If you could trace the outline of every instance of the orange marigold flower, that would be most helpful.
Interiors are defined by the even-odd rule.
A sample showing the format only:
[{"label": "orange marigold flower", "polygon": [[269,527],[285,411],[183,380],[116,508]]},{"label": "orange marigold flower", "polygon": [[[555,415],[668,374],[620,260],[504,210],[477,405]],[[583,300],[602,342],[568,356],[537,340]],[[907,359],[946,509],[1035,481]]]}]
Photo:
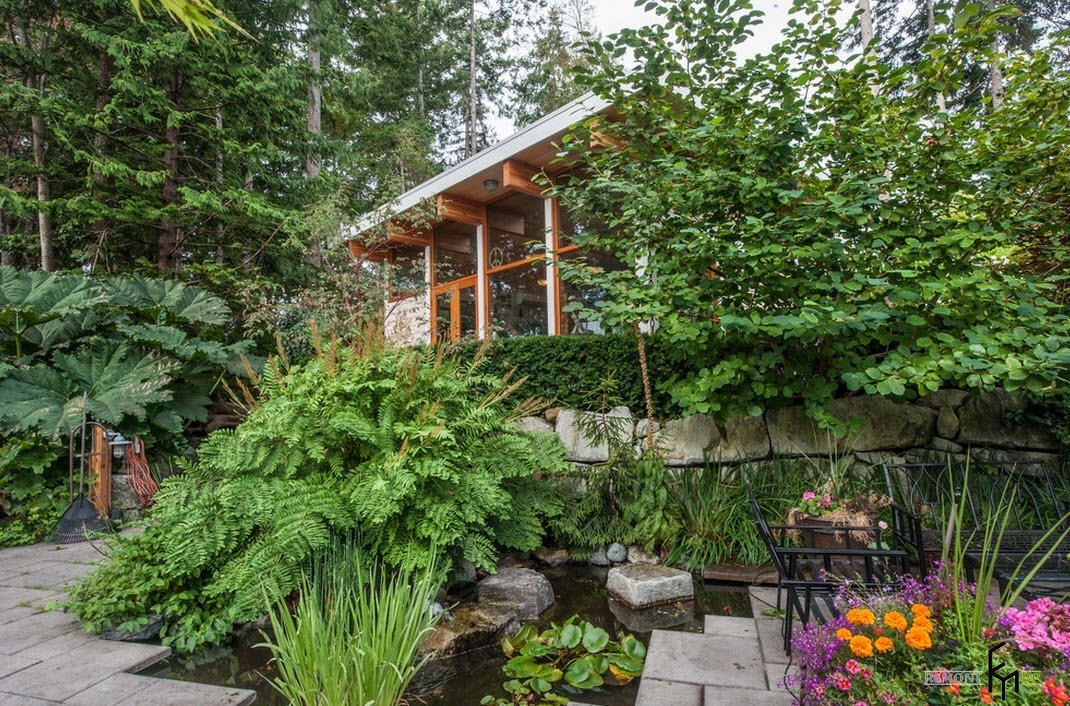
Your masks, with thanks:
[{"label": "orange marigold flower", "polygon": [[852,632],[847,628],[841,628],[836,631],[835,635],[838,639],[842,641],[849,641],[853,636]]},{"label": "orange marigold flower", "polygon": [[876,620],[874,613],[867,609],[859,609],[852,609],[847,612],[847,619],[851,624],[858,625],[873,625]]},{"label": "orange marigold flower", "polygon": [[923,604],[913,604],[911,607],[911,612],[916,616],[928,618],[931,617],[932,613],[931,609],[927,606]]},{"label": "orange marigold flower", "polygon": [[989,691],[986,687],[982,687],[980,691],[980,702],[987,704],[994,704],[994,699],[991,691]]},{"label": "orange marigold flower", "polygon": [[913,627],[906,632],[905,638],[907,645],[913,649],[918,650],[925,650],[931,648],[932,644],[929,631],[922,628]]},{"label": "orange marigold flower", "polygon": [[890,628],[898,631],[902,631],[906,629],[908,624],[905,616],[901,613],[897,611],[891,611],[884,616],[883,621],[884,625]]},{"label": "orange marigold flower", "polygon": [[873,642],[866,636],[859,635],[852,638],[849,643],[850,649],[854,655],[865,658],[873,655]]},{"label": "orange marigold flower", "polygon": [[952,684],[945,689],[954,696],[957,697],[961,696],[961,685],[956,682],[952,682]]},{"label": "orange marigold flower", "polygon": [[894,643],[890,638],[884,637],[880,637],[873,643],[878,652],[885,653],[891,652],[894,648]]},{"label": "orange marigold flower", "polygon": [[928,618],[921,616],[916,616],[913,622],[913,627],[923,629],[932,632],[933,630],[933,624]]}]

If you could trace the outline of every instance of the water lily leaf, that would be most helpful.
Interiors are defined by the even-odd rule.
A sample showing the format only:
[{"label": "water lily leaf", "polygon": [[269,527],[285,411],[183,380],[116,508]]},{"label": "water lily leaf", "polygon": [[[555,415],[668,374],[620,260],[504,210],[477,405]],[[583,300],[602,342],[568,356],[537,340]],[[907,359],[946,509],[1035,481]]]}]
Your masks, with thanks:
[{"label": "water lily leaf", "polygon": [[589,625],[587,630],[584,631],[583,638],[583,646],[590,652],[595,653],[601,651],[608,643],[610,638],[608,633],[603,629]]},{"label": "water lily leaf", "polygon": [[578,626],[569,624],[563,627],[558,638],[560,644],[567,649],[573,649],[579,644],[584,632]]}]

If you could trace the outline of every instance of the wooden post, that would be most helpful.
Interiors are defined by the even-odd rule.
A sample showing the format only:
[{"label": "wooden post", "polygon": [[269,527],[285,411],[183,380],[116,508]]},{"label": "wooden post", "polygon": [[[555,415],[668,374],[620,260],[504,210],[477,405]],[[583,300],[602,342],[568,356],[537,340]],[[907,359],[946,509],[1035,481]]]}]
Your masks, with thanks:
[{"label": "wooden post", "polygon": [[90,490],[90,499],[100,516],[107,518],[110,512],[111,504],[111,474],[112,456],[104,428],[97,424],[92,424],[92,441],[91,452],[89,456],[89,467],[91,479]]}]

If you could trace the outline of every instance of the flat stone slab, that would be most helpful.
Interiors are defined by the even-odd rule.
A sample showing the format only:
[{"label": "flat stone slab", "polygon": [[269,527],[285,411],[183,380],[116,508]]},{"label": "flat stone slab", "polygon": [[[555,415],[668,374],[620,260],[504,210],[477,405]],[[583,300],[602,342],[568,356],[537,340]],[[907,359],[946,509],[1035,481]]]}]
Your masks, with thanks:
[{"label": "flat stone slab", "polygon": [[39,661],[28,657],[16,655],[0,655],[0,678],[4,677],[36,664]]},{"label": "flat stone slab", "polygon": [[10,694],[0,693],[0,706],[54,706],[55,702],[42,700],[18,695]]},{"label": "flat stone slab", "polygon": [[171,651],[168,647],[109,642],[95,639],[93,642],[74,649],[0,679],[0,692],[54,701],[63,701],[91,687],[117,672],[138,671],[167,657]]},{"label": "flat stone slab", "polygon": [[0,625],[0,654],[14,654],[63,634],[82,630],[78,621],[71,616],[56,612],[44,612],[38,611],[17,620]]},{"label": "flat stone slab", "polygon": [[636,701],[636,706],[703,706],[703,687],[692,684],[644,678],[641,682]]},{"label": "flat stone slab", "polygon": [[192,704],[199,706],[244,706],[255,701],[256,693],[248,690],[200,684],[191,682],[145,677],[135,677],[149,682],[147,687],[119,702],[110,702],[99,706],[109,706],[114,703],[118,706],[188,706]]},{"label": "flat stone slab", "polygon": [[647,678],[663,681],[680,682],[705,686],[716,686],[763,690],[769,689],[757,639],[749,638],[712,636],[690,633],[655,630],[651,636],[644,672],[644,683]]},{"label": "flat stone slab", "polygon": [[707,580],[721,582],[727,581],[756,584],[773,585],[777,583],[778,576],[776,570],[771,566],[744,566],[732,564],[722,564],[720,565],[711,565],[703,570],[703,578]]},{"label": "flat stone slab", "polygon": [[704,687],[703,706],[791,706],[793,699],[790,693],[784,690],[769,691],[725,688],[712,686]]},{"label": "flat stone slab", "polygon": [[727,637],[756,638],[758,634],[754,618],[706,615],[704,619],[704,634],[708,636]]},{"label": "flat stone slab", "polygon": [[627,606],[634,608],[651,606],[678,600],[692,599],[694,595],[694,588],[691,575],[687,572],[659,565],[647,564],[631,564],[611,569],[607,579],[607,591]]},{"label": "flat stone slab", "polygon": [[480,603],[491,603],[508,606],[514,610],[519,620],[535,620],[553,605],[555,598],[552,586],[547,578],[535,570],[524,568],[501,568],[496,575],[489,576],[478,583],[477,588]]},{"label": "flat stone slab", "polygon": [[783,648],[783,621],[775,618],[764,618],[756,621],[759,641],[764,661],[770,665],[787,665],[790,661]]}]

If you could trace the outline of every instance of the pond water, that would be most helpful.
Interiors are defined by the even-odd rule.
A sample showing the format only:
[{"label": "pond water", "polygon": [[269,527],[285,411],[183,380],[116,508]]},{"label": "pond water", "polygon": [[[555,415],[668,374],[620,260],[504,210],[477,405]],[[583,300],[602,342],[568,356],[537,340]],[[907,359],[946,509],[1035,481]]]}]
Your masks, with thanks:
[{"label": "pond water", "polygon": [[[751,616],[746,586],[716,585],[695,581],[695,602],[673,604],[643,611],[632,611],[610,599],[604,588],[608,569],[581,565],[569,565],[543,571],[555,588],[556,603],[537,623],[541,625],[563,621],[575,613],[615,635],[619,631],[632,632],[646,644],[653,628],[702,632],[703,617],[708,614]],[[286,706],[286,702],[271,686],[272,667],[268,649],[254,646],[263,639],[255,630],[235,635],[231,644],[206,651],[191,657],[172,656],[146,673],[155,676],[252,689],[258,693],[258,704],[269,706]],[[506,679],[500,668],[506,660],[499,647],[495,646],[429,662],[419,673],[411,686],[410,703],[431,706],[477,706],[484,695],[506,696],[500,685]],[[634,706],[638,686],[638,680],[629,685],[582,693],[582,701],[599,706]]]}]

